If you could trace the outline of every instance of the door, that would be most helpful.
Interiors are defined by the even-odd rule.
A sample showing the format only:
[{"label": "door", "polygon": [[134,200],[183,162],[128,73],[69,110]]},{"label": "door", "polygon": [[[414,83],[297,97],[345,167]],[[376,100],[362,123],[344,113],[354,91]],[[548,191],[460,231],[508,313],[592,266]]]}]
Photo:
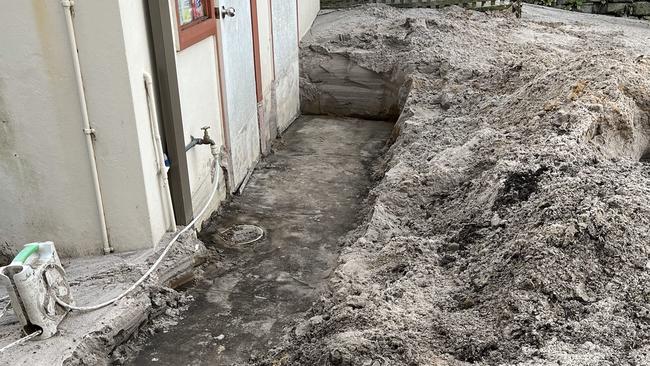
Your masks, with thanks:
[{"label": "door", "polygon": [[259,131],[257,117],[257,102],[253,42],[250,0],[218,0],[216,4],[220,35],[219,50],[221,73],[222,95],[226,128],[229,142],[231,191],[236,191],[256,164],[260,153]]}]

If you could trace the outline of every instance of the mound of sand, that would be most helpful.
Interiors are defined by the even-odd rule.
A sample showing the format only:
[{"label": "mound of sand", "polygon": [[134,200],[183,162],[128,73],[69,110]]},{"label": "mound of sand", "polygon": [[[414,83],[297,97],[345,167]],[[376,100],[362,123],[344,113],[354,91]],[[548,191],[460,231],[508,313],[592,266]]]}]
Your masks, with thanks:
[{"label": "mound of sand", "polygon": [[362,67],[379,73],[404,75],[402,112],[396,127],[396,138],[381,167],[382,179],[370,194],[365,222],[343,242],[339,268],[332,275],[328,289],[306,319],[289,332],[284,346],[276,350],[261,365],[650,365],[650,167],[643,162],[647,158],[650,133],[650,30],[645,22],[608,19],[525,6],[523,21],[505,13],[481,13],[453,8],[439,11],[428,9],[400,10],[384,6],[366,6],[323,16],[302,49],[303,62],[330,55],[343,55]]}]

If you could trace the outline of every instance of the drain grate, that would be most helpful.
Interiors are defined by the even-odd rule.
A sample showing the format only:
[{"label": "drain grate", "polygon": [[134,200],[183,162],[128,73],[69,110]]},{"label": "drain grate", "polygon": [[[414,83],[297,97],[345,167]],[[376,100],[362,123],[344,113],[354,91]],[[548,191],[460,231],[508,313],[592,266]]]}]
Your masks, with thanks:
[{"label": "drain grate", "polygon": [[239,246],[244,245],[251,244],[260,240],[265,234],[264,230],[260,227],[255,225],[245,224],[239,225],[234,225],[223,231],[219,235],[224,241],[231,245]]}]

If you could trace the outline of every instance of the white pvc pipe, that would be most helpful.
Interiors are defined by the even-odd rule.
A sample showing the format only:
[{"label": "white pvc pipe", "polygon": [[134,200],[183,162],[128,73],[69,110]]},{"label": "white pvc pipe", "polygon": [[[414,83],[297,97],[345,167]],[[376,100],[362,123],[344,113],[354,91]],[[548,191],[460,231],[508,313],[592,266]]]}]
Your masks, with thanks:
[{"label": "white pvc pipe", "polygon": [[196,215],[194,219],[174,236],[150,268],[130,287],[122,293],[111,299],[92,306],[78,306],[66,303],[55,294],[54,297],[56,302],[61,306],[69,310],[82,311],[94,311],[110,305],[126,296],[135,290],[155,271],[178,240],[182,235],[196,225],[206,212],[210,206],[218,191],[220,178],[219,176],[220,162],[215,156],[217,169],[215,183],[208,199],[205,205]]},{"label": "white pvc pipe", "polygon": [[145,86],[149,111],[149,115],[152,137],[154,144],[156,158],[157,170],[160,188],[162,193],[165,197],[163,204],[165,206],[167,226],[169,232],[175,232],[177,229],[174,212],[171,194],[168,182],[168,169],[166,165],[162,145],[158,124],[158,120],[156,108],[156,104],[152,79],[151,75],[145,72],[144,75]]},{"label": "white pvc pipe", "polygon": [[103,251],[106,255],[114,251],[109,242],[106,220],[101,189],[99,180],[95,152],[92,138],[95,132],[90,125],[85,93],[78,54],[74,26],[72,17],[73,11],[74,1],[70,0],[62,0],[61,3],[64,8],[69,44],[72,57],[82,115],[83,125],[83,131],[85,135],[88,156],[91,166],[91,171],[95,194],[98,214],[100,219],[100,223],[103,246]]}]

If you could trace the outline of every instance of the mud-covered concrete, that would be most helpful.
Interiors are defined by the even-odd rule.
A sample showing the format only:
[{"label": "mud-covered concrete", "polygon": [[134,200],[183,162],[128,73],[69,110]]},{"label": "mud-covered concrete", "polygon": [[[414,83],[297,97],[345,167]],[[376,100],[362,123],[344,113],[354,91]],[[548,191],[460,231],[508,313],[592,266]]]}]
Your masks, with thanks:
[{"label": "mud-covered concrete", "polygon": [[[279,344],[283,335],[317,300],[333,269],[337,264],[339,239],[355,226],[367,192],[372,182],[371,166],[384,147],[393,127],[389,122],[310,116],[303,116],[293,123],[274,150],[274,154],[261,163],[241,196],[234,197],[200,234],[209,247],[220,252],[219,258],[205,270],[201,280],[186,292],[196,299],[181,322],[168,332],[154,335],[133,364],[138,365],[241,365],[266,354],[269,348]],[[222,239],[222,232],[234,224],[255,224],[265,229],[266,237],[255,243],[237,247]],[[307,328],[295,330],[299,334],[306,332]]]},{"label": "mud-covered concrete", "polygon": [[363,6],[350,10],[333,12],[319,18],[302,47],[302,63],[344,57],[364,69],[379,74],[394,73],[396,68],[406,75],[409,92],[396,127],[399,133],[379,173],[385,176],[371,193],[365,223],[348,235],[338,265],[319,301],[260,365],[361,365],[366,366],[421,365],[650,365],[650,235],[650,169],[645,161],[650,123],[650,26],[645,22],[524,6],[523,19],[516,19],[511,12],[485,13],[454,8],[400,10],[386,6]]},{"label": "mud-covered concrete", "polygon": [[[131,294],[112,305],[93,312],[70,312],[60,325],[55,337],[40,341],[30,341],[0,354],[0,365],[56,366],[61,365],[106,365],[118,362],[125,356],[118,353],[111,355],[115,348],[125,342],[142,326],[156,319],[170,325],[179,318],[178,309],[184,307],[192,299],[171,289],[184,283],[192,278],[195,267],[204,261],[206,253],[203,243],[193,233],[184,236],[170,252],[159,268],[145,284]],[[109,300],[127,289],[148,270],[160,251],[147,250],[121,254],[62,260],[75,302],[79,306],[90,306]],[[21,326],[11,310],[0,321],[0,348],[22,337]],[[0,288],[0,298],[5,296],[5,288]]]}]

